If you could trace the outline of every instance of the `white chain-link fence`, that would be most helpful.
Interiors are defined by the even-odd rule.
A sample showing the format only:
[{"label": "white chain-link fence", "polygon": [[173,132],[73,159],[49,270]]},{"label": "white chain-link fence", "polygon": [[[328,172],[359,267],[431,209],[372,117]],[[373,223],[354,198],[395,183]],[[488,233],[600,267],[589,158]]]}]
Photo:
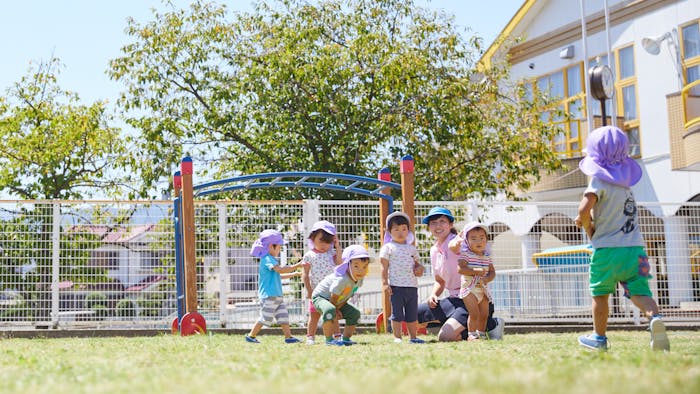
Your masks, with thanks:
[{"label": "white chain-link fence", "polygon": [[[24,327],[97,328],[166,328],[177,317],[172,202],[40,201],[0,201],[0,326],[7,329]],[[453,210],[457,228],[476,217],[490,226],[497,277],[492,286],[495,297],[496,314],[511,322],[590,322],[590,312],[586,236],[573,225],[578,203],[532,202],[415,202],[415,215],[418,222],[437,204]],[[365,245],[373,256],[379,251],[379,203],[375,201],[303,201],[196,201],[195,206],[197,275],[199,310],[205,317],[209,327],[248,327],[258,318],[257,285],[257,262],[248,254],[251,244],[261,230],[274,227],[285,233],[288,243],[283,254],[283,264],[300,258],[305,253],[307,232],[315,220],[326,219],[336,224],[342,246],[358,243]],[[668,320],[700,321],[700,203],[652,204],[640,203],[638,213],[652,268],[651,288]],[[381,309],[380,264],[373,262],[366,282],[352,301],[362,310],[364,323],[373,323]],[[302,326],[307,320],[300,280],[287,280],[286,286],[291,323]],[[432,241],[425,225],[417,224],[416,231],[417,247],[428,270],[420,283],[420,298],[425,299],[432,286],[428,252]],[[611,299],[611,321],[639,322],[639,311],[619,294]]]}]

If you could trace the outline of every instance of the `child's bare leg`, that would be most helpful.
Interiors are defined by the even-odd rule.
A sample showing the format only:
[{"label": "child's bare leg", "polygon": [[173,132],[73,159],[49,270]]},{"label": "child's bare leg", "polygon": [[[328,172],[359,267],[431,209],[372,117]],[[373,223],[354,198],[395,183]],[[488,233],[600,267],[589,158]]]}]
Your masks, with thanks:
[{"label": "child's bare leg", "polygon": [[332,338],[334,331],[334,324],[338,324],[336,320],[327,320],[329,321],[324,321],[322,325],[322,330],[325,338]]},{"label": "child's bare leg", "polygon": [[478,327],[477,329],[482,332],[486,332],[486,328],[489,311],[489,301],[487,297],[483,297],[483,298],[479,304]]},{"label": "child's bare leg", "polygon": [[289,338],[292,336],[289,324],[280,324],[281,327],[285,338]]},{"label": "child's bare leg", "polygon": [[659,314],[658,306],[654,299],[650,297],[646,296],[632,296],[631,301],[650,319],[655,315]]},{"label": "child's bare leg", "polygon": [[311,312],[309,316],[307,327],[307,336],[314,337],[317,331],[318,323],[320,319],[320,313],[318,312]]},{"label": "child's bare leg", "polygon": [[469,314],[467,324],[467,328],[470,333],[476,331],[478,327],[477,323],[479,316],[479,309],[477,297],[472,294],[468,294],[468,295],[462,299]]},{"label": "child's bare leg", "polygon": [[355,329],[355,326],[353,325],[351,326],[346,324],[343,331],[343,338],[351,338],[354,333]]},{"label": "child's bare leg", "polygon": [[333,331],[334,335],[336,334],[340,335],[341,334],[340,323],[339,324],[340,319],[335,319],[334,322]]},{"label": "child's bare leg", "polygon": [[400,339],[401,339],[402,335],[402,326],[401,322],[391,320],[391,325],[394,337]]},{"label": "child's bare leg", "polygon": [[606,335],[607,328],[608,314],[608,301],[609,295],[603,295],[599,296],[592,296],[592,312],[593,316],[594,330],[597,335],[604,336]]},{"label": "child's bare leg", "polygon": [[406,324],[409,335],[411,339],[415,339],[417,336],[417,322],[415,321],[413,322],[407,322]]},{"label": "child's bare leg", "polygon": [[252,338],[256,337],[258,333],[259,333],[263,326],[262,323],[258,322],[256,322],[256,323],[251,330],[248,335],[248,336]]}]

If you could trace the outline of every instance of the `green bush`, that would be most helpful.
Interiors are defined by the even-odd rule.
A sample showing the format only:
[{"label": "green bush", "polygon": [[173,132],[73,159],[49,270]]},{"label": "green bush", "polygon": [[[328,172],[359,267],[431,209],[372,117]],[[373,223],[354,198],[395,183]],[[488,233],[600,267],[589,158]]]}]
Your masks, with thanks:
[{"label": "green bush", "polygon": [[121,317],[136,317],[136,311],[137,305],[133,300],[129,299],[122,299],[115,305],[115,312],[116,316]]}]

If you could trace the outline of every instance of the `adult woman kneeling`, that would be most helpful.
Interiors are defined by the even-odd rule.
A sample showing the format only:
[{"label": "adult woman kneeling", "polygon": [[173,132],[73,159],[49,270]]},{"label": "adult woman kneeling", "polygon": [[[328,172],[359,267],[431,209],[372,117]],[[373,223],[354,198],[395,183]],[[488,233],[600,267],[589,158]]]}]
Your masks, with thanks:
[{"label": "adult woman kneeling", "polygon": [[[457,231],[454,227],[454,217],[448,209],[443,207],[433,207],[421,223],[428,225],[428,229],[436,241],[430,250],[431,266],[435,281],[431,294],[426,301],[418,305],[418,321],[421,325],[434,326],[440,326],[438,341],[457,341],[465,339],[468,333],[466,329],[468,313],[463,302],[459,297],[460,285],[460,277],[458,263],[458,255],[449,250],[448,246],[450,241],[457,235]],[[494,306],[490,302],[487,329],[490,339],[502,339],[504,322],[501,318],[493,319]],[[447,289],[449,294],[447,298],[440,299],[440,295]]]}]

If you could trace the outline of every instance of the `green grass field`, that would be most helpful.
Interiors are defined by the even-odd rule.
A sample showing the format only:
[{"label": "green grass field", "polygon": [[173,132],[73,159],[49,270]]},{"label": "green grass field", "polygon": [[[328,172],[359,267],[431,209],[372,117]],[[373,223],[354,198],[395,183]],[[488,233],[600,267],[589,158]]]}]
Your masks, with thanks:
[{"label": "green grass field", "polygon": [[423,345],[394,344],[388,335],[365,334],[353,337],[361,344],[349,347],[309,346],[304,344],[284,345],[281,336],[265,335],[258,337],[264,342],[258,345],[245,343],[243,335],[215,334],[185,337],[168,336],[128,338],[0,339],[0,392],[15,393],[287,393],[525,393],[700,393],[700,331],[669,331],[672,349],[669,354],[648,350],[648,333],[639,331],[611,331],[609,335],[612,348],[606,353],[587,351],[576,343],[577,333],[558,334],[542,333],[507,335],[503,341],[437,343],[432,335],[424,337],[433,342]]}]

